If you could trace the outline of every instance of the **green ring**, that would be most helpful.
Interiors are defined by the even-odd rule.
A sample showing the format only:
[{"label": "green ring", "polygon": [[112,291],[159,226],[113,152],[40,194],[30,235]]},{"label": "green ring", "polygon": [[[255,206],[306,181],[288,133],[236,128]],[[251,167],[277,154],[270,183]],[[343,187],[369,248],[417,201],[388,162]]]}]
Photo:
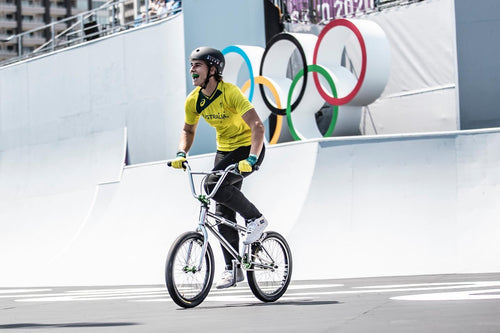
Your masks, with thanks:
[{"label": "green ring", "polygon": [[[289,128],[293,138],[297,141],[302,139],[297,135],[295,130],[291,116],[291,104],[292,94],[295,87],[299,80],[304,74],[304,69],[301,69],[294,78],[289,90],[288,95],[286,113],[287,120]],[[332,78],[326,70],[320,65],[313,64],[307,66],[307,71],[316,72],[322,75],[328,82],[332,91],[333,96],[337,99],[337,93],[335,85]],[[338,106],[335,105],[333,109],[332,118],[331,122],[327,131],[322,137],[330,137],[333,132],[335,128],[338,116]]]}]

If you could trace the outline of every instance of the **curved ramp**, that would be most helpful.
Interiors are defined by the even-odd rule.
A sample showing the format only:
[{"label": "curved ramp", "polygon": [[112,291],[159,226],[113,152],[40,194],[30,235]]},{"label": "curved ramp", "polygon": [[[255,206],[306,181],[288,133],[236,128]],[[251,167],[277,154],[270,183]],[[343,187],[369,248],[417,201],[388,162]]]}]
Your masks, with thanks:
[{"label": "curved ramp", "polygon": [[[56,143],[31,146],[25,148],[0,152],[0,260],[2,267],[0,278],[0,285],[37,285],[39,277],[43,276],[45,272],[53,270],[50,264],[70,243],[84,222],[95,200],[96,184],[103,182],[119,180],[125,156],[125,129],[119,129],[61,141]],[[52,280],[43,280],[47,283]]]},{"label": "curved ramp", "polygon": [[447,273],[500,272],[498,240],[500,235],[498,220],[500,207],[495,203],[500,196],[500,171],[497,166],[500,161],[500,133],[496,130],[422,135],[392,136],[379,138],[362,138],[320,141],[314,174],[306,201],[288,238],[295,248],[296,265],[302,266],[298,275],[309,278],[351,277]]},{"label": "curved ramp", "polygon": [[[336,138],[269,146],[262,169],[245,181],[245,193],[270,220],[270,229],[281,232],[289,240],[294,256],[294,279],[305,279],[422,274],[488,272],[500,271],[498,240],[500,236],[500,226],[497,221],[500,211],[496,204],[500,191],[500,129],[418,135]],[[198,212],[196,201],[191,197],[185,173],[167,167],[163,162],[124,167],[121,179],[99,184],[94,198],[92,186],[59,194],[57,207],[63,200],[67,209],[39,210],[37,214],[51,213],[43,217],[43,224],[33,224],[33,214],[17,220],[16,226],[2,223],[2,262],[7,262],[8,274],[0,275],[0,285],[60,285],[161,284],[164,280],[164,261],[171,243],[182,232],[195,229]],[[213,154],[190,157],[193,169],[209,169],[212,164]],[[34,205],[25,196],[9,213],[23,213],[22,205]],[[221,250],[213,243],[219,270],[222,266]],[[53,199],[49,194],[40,198],[45,203]],[[84,213],[91,206],[90,214]]]}]

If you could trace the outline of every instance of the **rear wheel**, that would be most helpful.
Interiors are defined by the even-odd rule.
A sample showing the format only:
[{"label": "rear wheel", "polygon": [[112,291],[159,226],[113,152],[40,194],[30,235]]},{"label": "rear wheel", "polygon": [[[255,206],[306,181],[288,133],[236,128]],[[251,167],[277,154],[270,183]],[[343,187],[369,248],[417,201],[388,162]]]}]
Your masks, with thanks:
[{"label": "rear wheel", "polygon": [[[207,251],[203,257],[203,237],[200,233],[192,232],[186,232],[178,237],[171,247],[167,257],[165,273],[166,285],[169,293],[174,302],[180,306],[186,308],[191,308],[200,304],[207,296],[210,290],[214,276],[214,259],[212,250],[209,244],[207,244]],[[198,266],[201,259],[201,267]]]},{"label": "rear wheel", "polygon": [[279,299],[286,291],[291,280],[292,268],[292,257],[290,249],[284,237],[278,233],[270,231],[265,234],[261,241],[252,244],[252,256],[251,261],[254,263],[251,268],[247,273],[248,283],[250,288],[255,296],[262,301],[267,302],[273,302]]}]

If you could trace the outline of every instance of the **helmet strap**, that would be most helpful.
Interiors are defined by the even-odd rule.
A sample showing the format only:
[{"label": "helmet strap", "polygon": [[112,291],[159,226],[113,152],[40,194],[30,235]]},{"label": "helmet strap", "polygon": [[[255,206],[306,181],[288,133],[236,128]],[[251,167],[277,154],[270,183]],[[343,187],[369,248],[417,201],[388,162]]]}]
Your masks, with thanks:
[{"label": "helmet strap", "polygon": [[210,78],[210,77],[214,76],[214,74],[210,74],[210,71],[212,67],[213,66],[209,65],[209,69],[208,74],[204,82],[201,86],[202,89],[205,89],[209,82]]}]

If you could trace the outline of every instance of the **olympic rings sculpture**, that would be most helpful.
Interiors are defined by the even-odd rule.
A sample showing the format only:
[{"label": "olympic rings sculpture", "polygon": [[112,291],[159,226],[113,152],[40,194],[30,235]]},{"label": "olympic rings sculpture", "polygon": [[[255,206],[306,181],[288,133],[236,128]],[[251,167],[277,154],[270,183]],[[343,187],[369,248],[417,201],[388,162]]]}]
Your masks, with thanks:
[{"label": "olympic rings sculpture", "polygon": [[[273,37],[265,48],[254,46],[232,45],[221,50],[227,59],[224,74],[225,80],[240,85],[243,92],[248,92],[248,98],[255,105],[261,119],[265,121],[271,113],[277,115],[277,122],[273,137],[269,141],[270,145],[276,143],[284,135],[282,118],[286,116],[290,137],[295,140],[299,140],[324,136],[353,134],[358,132],[361,115],[361,108],[370,104],[380,97],[387,83],[390,69],[390,53],[389,44],[383,30],[373,21],[354,19],[336,19],[324,27],[318,36],[302,33],[281,33]],[[325,103],[334,105],[332,119],[326,132],[323,136],[318,129],[314,115]],[[293,79],[287,78],[292,57],[301,67]],[[241,68],[247,67],[249,79],[241,85]],[[346,52],[352,68],[346,68]],[[259,75],[254,74],[258,67]]]}]

